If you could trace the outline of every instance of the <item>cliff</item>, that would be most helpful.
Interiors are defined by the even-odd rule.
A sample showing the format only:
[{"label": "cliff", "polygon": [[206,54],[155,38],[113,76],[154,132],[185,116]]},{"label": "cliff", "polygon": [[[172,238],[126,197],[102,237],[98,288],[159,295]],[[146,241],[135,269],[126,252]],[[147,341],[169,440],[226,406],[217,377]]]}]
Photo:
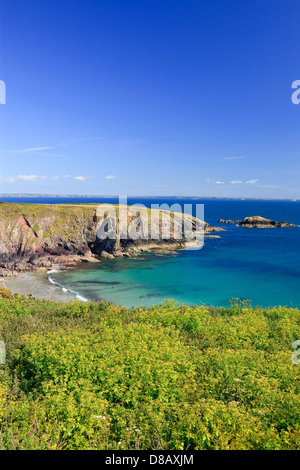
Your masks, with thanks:
[{"label": "cliff", "polygon": [[[99,204],[61,204],[57,205],[0,203],[0,275],[5,276],[24,271],[43,270],[50,268],[54,264],[64,264],[76,261],[97,261],[99,257],[131,256],[134,252],[153,249],[174,249],[183,248],[188,240],[184,238],[180,240],[176,239],[174,227],[180,220],[181,214],[172,213],[171,222],[171,238],[166,240],[163,236],[164,215],[165,211],[157,211],[158,218],[155,226],[151,225],[149,216],[148,234],[146,239],[121,238],[101,240],[97,235],[97,231],[103,220],[103,215],[98,215]],[[220,227],[213,227],[203,222],[205,236],[214,231],[221,231]],[[127,217],[127,225],[135,222],[137,216],[129,211]],[[190,220],[193,229],[196,225],[196,218],[186,215]],[[151,239],[151,232],[154,228],[158,235],[156,240]],[[116,217],[118,222],[119,213],[116,206]],[[153,210],[147,209],[149,215],[153,214]]]}]

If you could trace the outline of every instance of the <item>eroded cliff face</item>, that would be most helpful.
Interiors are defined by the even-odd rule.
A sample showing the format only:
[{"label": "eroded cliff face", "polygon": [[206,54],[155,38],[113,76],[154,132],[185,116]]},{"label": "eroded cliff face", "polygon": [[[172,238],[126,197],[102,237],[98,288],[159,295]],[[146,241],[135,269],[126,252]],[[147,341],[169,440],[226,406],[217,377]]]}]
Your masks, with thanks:
[{"label": "eroded cliff face", "polygon": [[96,206],[61,205],[16,204],[0,203],[0,274],[7,275],[11,272],[31,271],[37,269],[48,268],[57,263],[67,263],[90,255],[89,245],[96,239]]},{"label": "eroded cliff face", "polygon": [[[5,276],[25,271],[49,269],[53,264],[65,264],[76,261],[97,261],[99,257],[129,256],[138,251],[157,248],[170,249],[183,248],[187,241],[185,237],[177,239],[175,229],[181,220],[179,214],[172,213],[170,227],[170,238],[164,238],[165,211],[158,211],[157,217],[151,220],[151,210],[148,208],[149,222],[138,221],[139,213],[128,212],[125,224],[134,233],[144,230],[143,238],[131,236],[124,240],[117,231],[116,238],[99,238],[99,227],[107,231],[114,229],[112,221],[103,228],[104,216],[107,221],[107,213],[100,215],[98,211],[99,205],[85,204],[48,205],[0,203],[0,275]],[[208,234],[212,231],[219,231],[223,229],[203,223],[204,233]],[[183,217],[190,217],[190,227],[195,230],[196,224],[196,219],[190,216]],[[119,221],[119,213],[117,208],[116,213],[116,220]],[[153,231],[157,238],[153,240]]]}]

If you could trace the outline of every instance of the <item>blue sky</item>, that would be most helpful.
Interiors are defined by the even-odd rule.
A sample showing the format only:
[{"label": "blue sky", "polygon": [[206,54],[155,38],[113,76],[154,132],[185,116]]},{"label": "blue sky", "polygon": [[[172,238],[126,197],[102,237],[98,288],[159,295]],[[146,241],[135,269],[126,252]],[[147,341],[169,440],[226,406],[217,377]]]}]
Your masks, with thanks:
[{"label": "blue sky", "polygon": [[0,193],[13,193],[165,195],[294,198],[300,198],[300,105],[291,104],[292,82],[300,79],[299,43],[300,35],[300,4],[298,0],[180,0],[50,0],[12,0],[1,3],[1,80],[5,81],[7,89],[6,105],[0,105],[1,132]]}]

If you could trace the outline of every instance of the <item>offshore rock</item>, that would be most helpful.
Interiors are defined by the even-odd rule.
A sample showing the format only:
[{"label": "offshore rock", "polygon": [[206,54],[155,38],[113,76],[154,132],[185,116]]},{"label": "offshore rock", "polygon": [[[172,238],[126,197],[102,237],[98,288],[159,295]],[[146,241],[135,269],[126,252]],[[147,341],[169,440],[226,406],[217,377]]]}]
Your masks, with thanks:
[{"label": "offshore rock", "polygon": [[296,227],[296,225],[287,222],[281,221],[283,222],[278,222],[273,220],[264,218],[260,216],[253,216],[251,217],[246,217],[245,219],[241,220],[233,221],[229,219],[230,220],[219,219],[219,223],[233,223],[239,226],[249,228],[271,228],[292,227]]}]

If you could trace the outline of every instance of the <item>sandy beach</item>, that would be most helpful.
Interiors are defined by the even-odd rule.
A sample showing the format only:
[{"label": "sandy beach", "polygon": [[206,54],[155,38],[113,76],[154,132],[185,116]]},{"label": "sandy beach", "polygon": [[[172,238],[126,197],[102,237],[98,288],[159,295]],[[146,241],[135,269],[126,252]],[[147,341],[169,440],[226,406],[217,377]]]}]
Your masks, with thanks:
[{"label": "sandy beach", "polygon": [[49,274],[47,273],[24,273],[20,275],[4,278],[0,278],[0,287],[3,287],[11,291],[12,293],[22,295],[31,295],[36,298],[49,300],[55,302],[68,302],[76,299],[76,295],[68,291],[66,292],[59,287],[49,282],[48,278]]}]

